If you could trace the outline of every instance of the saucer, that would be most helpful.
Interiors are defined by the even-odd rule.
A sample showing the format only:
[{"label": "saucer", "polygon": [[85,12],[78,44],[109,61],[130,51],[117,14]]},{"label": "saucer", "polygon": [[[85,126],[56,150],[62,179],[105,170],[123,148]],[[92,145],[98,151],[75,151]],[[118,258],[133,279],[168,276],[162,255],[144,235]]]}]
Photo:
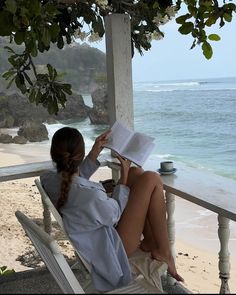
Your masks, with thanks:
[{"label": "saucer", "polygon": [[160,174],[165,175],[169,175],[174,173],[178,170],[176,168],[172,168],[174,169],[170,171],[164,171],[160,169],[157,170]]}]

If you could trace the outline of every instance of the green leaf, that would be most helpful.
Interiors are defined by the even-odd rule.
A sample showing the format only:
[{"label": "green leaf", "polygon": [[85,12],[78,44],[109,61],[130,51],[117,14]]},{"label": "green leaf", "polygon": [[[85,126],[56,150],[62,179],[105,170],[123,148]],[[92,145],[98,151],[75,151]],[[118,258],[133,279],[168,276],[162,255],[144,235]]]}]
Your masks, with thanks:
[{"label": "green leaf", "polygon": [[216,23],[217,18],[212,16],[211,16],[206,20],[205,24],[210,27],[212,25]]},{"label": "green leaf", "polygon": [[210,34],[208,37],[209,40],[214,41],[219,41],[221,39],[219,35],[217,34]]},{"label": "green leaf", "polygon": [[184,15],[183,15],[179,17],[176,18],[176,23],[181,24],[185,23],[186,19],[190,18],[192,16],[190,14],[186,14]]},{"label": "green leaf", "polygon": [[236,9],[236,4],[232,3],[229,3],[224,5],[225,7],[227,4],[227,8],[228,8],[233,11],[235,11]]},{"label": "green leaf", "polygon": [[48,108],[49,115],[50,114],[57,114],[59,110],[58,105],[56,100],[52,100],[52,97],[50,101],[49,99]]},{"label": "green leaf", "polygon": [[49,74],[50,79],[53,80],[54,76],[53,67],[49,64],[47,64],[47,66]]},{"label": "green leaf", "polygon": [[30,10],[31,14],[36,15],[40,15],[41,9],[40,5],[40,1],[36,0],[30,0],[29,3],[29,12]]},{"label": "green leaf", "polygon": [[34,58],[35,57],[38,55],[38,50],[36,46],[35,42],[32,41],[33,45],[31,49],[31,54]]},{"label": "green leaf", "polygon": [[226,20],[224,21],[231,22],[232,20],[232,15],[228,13],[224,13],[223,16],[223,18]]},{"label": "green leaf", "polygon": [[5,10],[11,12],[13,14],[15,14],[17,9],[17,5],[15,0],[6,0],[5,4],[6,6]]},{"label": "green leaf", "polygon": [[15,33],[14,40],[17,45],[18,45],[22,44],[25,38],[25,32],[18,31]]},{"label": "green leaf", "polygon": [[2,77],[6,79],[6,80],[10,78],[10,77],[16,73],[16,71],[14,70],[10,70],[5,72],[2,74]]},{"label": "green leaf", "polygon": [[47,48],[50,44],[51,38],[51,37],[49,29],[46,27],[44,27],[42,31],[42,41]]},{"label": "green leaf", "polygon": [[0,36],[10,36],[13,30],[14,30],[13,19],[12,14],[10,12],[6,11],[0,11]]},{"label": "green leaf", "polygon": [[0,266],[0,271],[1,273],[5,271],[7,268],[7,266],[2,266],[1,268]]},{"label": "green leaf", "polygon": [[35,101],[36,100],[35,97],[36,92],[34,88],[30,91],[29,97],[28,95],[29,100],[31,103]]},{"label": "green leaf", "polygon": [[195,16],[197,13],[197,8],[196,7],[192,5],[188,5],[188,9],[191,15]]},{"label": "green leaf", "polygon": [[57,40],[58,35],[60,31],[60,26],[59,28],[58,24],[54,24],[56,23],[52,24],[52,25],[49,30],[50,30],[51,39],[55,41]]},{"label": "green leaf", "polygon": [[59,35],[58,38],[57,42],[57,46],[60,50],[61,49],[64,47],[64,43],[62,35]]},{"label": "green leaf", "polygon": [[13,269],[7,269],[7,266],[4,266],[0,267],[0,275],[5,275],[3,276],[7,275],[10,275],[14,273],[16,271]]},{"label": "green leaf", "polygon": [[192,22],[187,22],[183,24],[178,30],[181,34],[189,34],[194,28],[194,26]]},{"label": "green leaf", "polygon": [[70,95],[72,94],[71,85],[69,84],[62,84],[61,89],[62,87],[63,91]]},{"label": "green leaf", "polygon": [[213,53],[213,51],[211,46],[208,42],[204,41],[206,42],[203,42],[202,47],[203,53],[206,58],[209,59],[212,57]]}]

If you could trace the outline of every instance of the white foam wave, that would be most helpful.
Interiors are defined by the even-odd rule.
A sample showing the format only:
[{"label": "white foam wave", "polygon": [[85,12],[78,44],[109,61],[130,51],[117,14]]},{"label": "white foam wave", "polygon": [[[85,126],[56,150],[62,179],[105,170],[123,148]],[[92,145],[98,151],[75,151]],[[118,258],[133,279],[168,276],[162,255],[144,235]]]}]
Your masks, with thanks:
[{"label": "white foam wave", "polygon": [[169,83],[165,83],[159,84],[159,83],[154,87],[161,87],[165,86],[163,87],[170,86],[178,86],[176,87],[182,86],[180,87],[185,86],[196,86],[200,85],[200,83],[195,81],[190,81],[192,82],[183,82]]},{"label": "white foam wave", "polygon": [[48,134],[50,141],[52,137],[55,132],[59,129],[65,126],[67,126],[61,123],[51,124],[44,123],[45,127],[46,126],[48,133]]},{"label": "white foam wave", "polygon": [[169,154],[159,154],[157,155],[159,159],[160,157],[161,159],[173,157],[173,155]]},{"label": "white foam wave", "polygon": [[158,89],[160,90],[154,89],[149,89],[144,91],[151,92],[172,92],[178,90],[176,89]]}]

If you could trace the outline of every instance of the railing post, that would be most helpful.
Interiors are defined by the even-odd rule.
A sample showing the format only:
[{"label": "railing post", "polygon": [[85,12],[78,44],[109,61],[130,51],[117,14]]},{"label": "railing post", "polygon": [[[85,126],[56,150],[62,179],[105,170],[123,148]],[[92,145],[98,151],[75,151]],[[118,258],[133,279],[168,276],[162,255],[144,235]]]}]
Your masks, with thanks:
[{"label": "railing post", "polygon": [[[175,205],[175,195],[172,194],[168,192],[166,192],[165,195],[166,199],[167,217],[167,226],[170,244],[171,250],[174,260],[176,259],[175,250],[175,221],[174,217]],[[175,283],[175,279],[168,275],[167,277],[167,281],[168,285],[172,285]]]},{"label": "railing post", "polygon": [[220,294],[230,294],[230,290],[228,285],[228,281],[230,277],[230,263],[229,259],[230,253],[229,255],[228,245],[230,234],[229,223],[229,219],[220,215],[218,215],[218,219],[219,225],[218,230],[218,234],[220,242],[219,263],[218,262],[219,272],[219,278],[221,279],[221,283]]},{"label": "railing post", "polygon": [[45,233],[46,231],[49,235],[50,234],[52,230],[52,226],[51,215],[48,205],[45,203],[43,199],[40,200],[42,200],[43,210],[43,221]]}]

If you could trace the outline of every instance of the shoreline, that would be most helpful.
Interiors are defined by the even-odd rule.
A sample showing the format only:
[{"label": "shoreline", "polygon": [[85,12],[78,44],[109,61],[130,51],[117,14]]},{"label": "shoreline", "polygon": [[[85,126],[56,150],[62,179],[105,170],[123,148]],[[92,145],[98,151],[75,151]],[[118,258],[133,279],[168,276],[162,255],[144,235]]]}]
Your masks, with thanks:
[{"label": "shoreline", "polygon": [[[217,231],[218,224],[214,215],[215,214],[203,215],[201,219],[196,218],[199,210],[205,209],[177,197],[176,202],[175,218],[176,226],[176,241],[175,245],[176,257],[176,265],[179,272],[184,278],[186,282],[185,286],[194,293],[218,293],[220,289],[220,283],[218,271],[218,261],[219,243],[214,239],[218,240]],[[37,259],[33,262],[32,248],[29,243],[16,219],[14,214],[16,210],[20,210],[30,216],[38,223],[42,224],[42,207],[40,198],[33,182],[35,178],[30,178],[0,183],[0,206],[2,209],[0,215],[1,240],[0,245],[0,249],[1,265],[5,265],[18,271],[26,270],[33,265],[37,265]],[[21,164],[29,162],[34,162],[50,160],[48,146],[42,143],[40,146],[26,145],[21,146],[14,144],[6,145],[0,144],[0,167]],[[233,236],[229,246],[231,254],[231,278],[229,281],[231,292],[236,292],[236,279],[236,265],[235,261],[236,253],[236,236]],[[93,175],[92,180],[97,181],[111,177],[111,172],[109,168],[102,167]],[[68,246],[67,242],[60,238],[59,243],[65,254],[69,256],[73,255],[72,249]],[[194,226],[189,225],[185,220],[191,218],[195,220]],[[206,236],[213,239],[207,242]]]}]

